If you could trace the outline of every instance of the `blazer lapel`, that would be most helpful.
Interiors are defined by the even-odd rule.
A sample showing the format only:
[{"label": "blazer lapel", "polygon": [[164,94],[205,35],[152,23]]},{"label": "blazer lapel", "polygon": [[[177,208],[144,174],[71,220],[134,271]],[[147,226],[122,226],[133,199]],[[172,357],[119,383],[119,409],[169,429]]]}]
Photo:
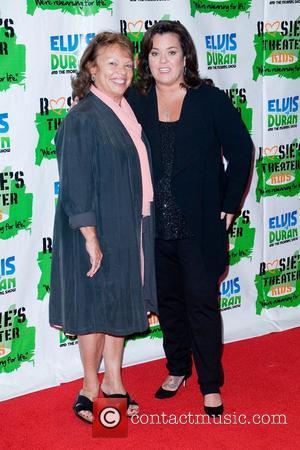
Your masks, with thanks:
[{"label": "blazer lapel", "polygon": [[193,128],[195,124],[195,119],[193,116],[193,89],[188,89],[185,97],[183,102],[182,109],[179,122],[176,131],[176,135],[175,154],[173,168],[172,177],[175,177],[179,172],[187,167],[192,164],[195,159],[198,159],[200,155],[200,150],[197,145],[195,145],[197,141],[191,140],[191,133],[194,132]]}]

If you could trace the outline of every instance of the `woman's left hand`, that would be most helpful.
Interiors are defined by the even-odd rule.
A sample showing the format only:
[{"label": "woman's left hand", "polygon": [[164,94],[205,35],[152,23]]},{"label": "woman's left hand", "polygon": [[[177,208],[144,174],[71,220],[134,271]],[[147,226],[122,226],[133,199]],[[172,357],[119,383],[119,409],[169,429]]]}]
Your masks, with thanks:
[{"label": "woman's left hand", "polygon": [[223,212],[221,212],[221,220],[225,219],[226,216],[226,229],[227,231],[230,226],[233,220],[234,216],[234,214],[227,213]]}]

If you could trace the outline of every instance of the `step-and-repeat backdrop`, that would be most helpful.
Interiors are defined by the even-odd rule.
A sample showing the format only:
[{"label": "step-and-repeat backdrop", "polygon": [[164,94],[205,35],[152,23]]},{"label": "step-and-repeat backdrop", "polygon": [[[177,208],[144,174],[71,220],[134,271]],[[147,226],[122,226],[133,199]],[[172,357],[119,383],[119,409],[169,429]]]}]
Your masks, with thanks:
[{"label": "step-and-repeat backdrop", "polygon": [[[0,303],[0,398],[5,399],[74,379],[82,376],[77,340],[48,327],[49,282],[52,248],[52,231],[55,206],[59,188],[55,149],[53,138],[71,103],[70,76],[75,73],[78,61],[87,43],[98,31],[111,30],[123,32],[134,42],[137,55],[144,32],[159,19],[179,20],[186,26],[194,38],[199,58],[201,76],[214,79],[215,85],[227,93],[251,133],[256,149],[251,186],[242,210],[229,235],[230,263],[228,274],[220,286],[220,303],[224,326],[224,341],[229,342],[298,326],[300,316],[299,206],[300,177],[299,126],[299,37],[300,33],[299,0],[25,0],[1,0],[0,11]],[[128,365],[162,357],[162,335],[157,320],[153,319],[149,333],[132,337],[126,341],[124,364]]]}]

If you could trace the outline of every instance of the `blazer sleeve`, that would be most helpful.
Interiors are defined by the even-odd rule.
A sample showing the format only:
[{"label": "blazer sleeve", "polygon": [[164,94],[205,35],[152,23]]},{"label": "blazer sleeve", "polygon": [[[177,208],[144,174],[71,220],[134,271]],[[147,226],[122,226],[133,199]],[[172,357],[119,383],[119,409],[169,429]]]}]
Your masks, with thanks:
[{"label": "blazer sleeve", "polygon": [[95,189],[92,166],[92,154],[95,145],[94,138],[94,134],[91,122],[83,113],[79,116],[75,111],[70,113],[62,123],[56,135],[55,140],[57,151],[60,185],[59,200],[69,220],[70,227],[74,229],[87,226],[96,226],[95,201]]},{"label": "blazer sleeve", "polygon": [[227,213],[234,213],[239,209],[249,176],[251,166],[253,150],[253,144],[249,134],[239,114],[226,94],[216,89],[216,95],[214,111],[215,130],[223,151],[223,154],[228,164],[225,173],[225,181],[224,186],[225,190],[223,199],[222,210]]}]

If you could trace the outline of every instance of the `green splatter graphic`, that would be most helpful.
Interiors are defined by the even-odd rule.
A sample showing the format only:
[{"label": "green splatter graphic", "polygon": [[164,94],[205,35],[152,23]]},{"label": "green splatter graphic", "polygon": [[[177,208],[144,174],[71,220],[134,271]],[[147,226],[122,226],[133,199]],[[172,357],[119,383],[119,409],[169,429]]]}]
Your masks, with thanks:
[{"label": "green splatter graphic", "polygon": [[44,253],[45,252],[41,251],[38,253],[38,257],[37,259],[38,265],[41,271],[41,276],[38,285],[38,290],[37,299],[40,300],[44,300],[45,296],[50,292],[50,279],[51,271],[52,253],[48,252]]},{"label": "green splatter graphic", "polygon": [[298,261],[295,268],[291,269],[287,267],[284,271],[280,271],[278,267],[278,260],[273,261],[271,264],[271,269],[267,270],[264,275],[257,274],[255,278],[255,283],[257,291],[256,310],[256,315],[261,315],[262,310],[279,307],[296,307],[300,305],[300,263],[299,252],[297,252],[293,255],[297,257]]},{"label": "green splatter graphic", "polygon": [[69,13],[73,15],[77,15],[88,16],[95,15],[99,13],[101,9],[106,9],[112,12],[112,8],[113,0],[27,0],[27,14],[32,15],[34,14],[36,9],[38,8],[42,10],[61,10],[62,13]]},{"label": "green splatter graphic", "polygon": [[25,81],[26,61],[25,56],[26,50],[25,45],[17,44],[17,37],[15,33],[13,37],[6,37],[7,30],[4,28],[0,28],[0,41],[1,45],[0,49],[2,50],[0,54],[0,92],[8,90],[12,85],[19,85],[25,87],[24,79]]},{"label": "green splatter graphic", "polygon": [[160,325],[155,325],[150,327],[150,330],[148,330],[142,333],[137,333],[132,335],[125,339],[125,345],[130,341],[134,341],[140,339],[148,338],[153,339],[161,339],[163,336],[162,331]]},{"label": "green splatter graphic", "polygon": [[[256,34],[254,37],[254,45],[256,52],[256,57],[253,66],[253,80],[256,81],[259,76],[272,76],[276,75],[280,77],[291,79],[297,79],[300,75],[300,50],[288,50],[294,41],[296,43],[299,38],[290,34],[287,36],[282,36],[280,32],[268,32],[261,35]],[[267,40],[277,44],[283,50],[271,50],[268,45],[265,50],[262,43]],[[283,64],[286,58],[291,60],[288,64]]]},{"label": "green splatter graphic", "polygon": [[57,129],[54,125],[55,122],[58,126],[62,120],[67,114],[67,109],[51,109],[47,115],[43,115],[39,113],[36,114],[35,122],[39,137],[36,149],[35,150],[35,164],[40,166],[43,160],[46,159],[50,160],[56,158],[56,150],[54,142],[54,139]]},{"label": "green splatter graphic", "polygon": [[237,109],[241,115],[241,117],[250,134],[252,134],[252,129],[253,109],[249,107],[248,106],[248,100],[243,98],[243,96],[239,95],[239,90],[237,84],[233,84],[230,89],[232,93],[231,99],[233,104]]},{"label": "green splatter graphic", "polygon": [[230,0],[218,1],[217,3],[212,0],[190,0],[191,14],[192,17],[195,17],[196,12],[203,13],[212,13],[219,16],[229,18],[236,18],[241,13],[249,13],[250,11],[252,0]]},{"label": "green splatter graphic", "polygon": [[[12,326],[2,327],[0,329],[2,333],[0,334],[1,338],[0,345],[0,372],[10,373],[20,368],[21,364],[25,362],[29,362],[34,363],[33,356],[34,358],[35,342],[35,327],[28,327],[28,319],[20,323],[19,324],[20,318],[15,315]],[[7,311],[13,311],[16,305],[12,305]]]},{"label": "green splatter graphic", "polygon": [[[256,190],[256,201],[259,202],[262,197],[268,197],[272,196],[283,197],[293,197],[299,195],[300,191],[300,154],[299,149],[295,151],[294,155],[291,157],[280,158],[278,152],[278,146],[274,146],[271,148],[265,148],[264,151],[265,155],[257,159],[256,164],[258,179]],[[297,145],[298,140],[296,139],[292,143]]]},{"label": "green splatter graphic", "polygon": [[[27,188],[25,184],[21,187],[17,187],[18,183],[14,180],[8,182],[8,186],[4,185],[2,190],[0,190],[0,239],[5,240],[14,237],[22,230],[30,230],[30,226],[32,221],[32,212],[33,194],[25,192]],[[5,168],[2,174],[11,172],[10,168]],[[7,200],[10,204],[6,205]]]},{"label": "green splatter graphic", "polygon": [[240,262],[242,258],[250,258],[252,255],[254,245],[255,233],[255,227],[251,228],[250,220],[248,223],[244,223],[245,221],[242,216],[235,220],[231,233],[229,233],[229,246],[230,244],[229,259],[230,265],[232,266]]}]

